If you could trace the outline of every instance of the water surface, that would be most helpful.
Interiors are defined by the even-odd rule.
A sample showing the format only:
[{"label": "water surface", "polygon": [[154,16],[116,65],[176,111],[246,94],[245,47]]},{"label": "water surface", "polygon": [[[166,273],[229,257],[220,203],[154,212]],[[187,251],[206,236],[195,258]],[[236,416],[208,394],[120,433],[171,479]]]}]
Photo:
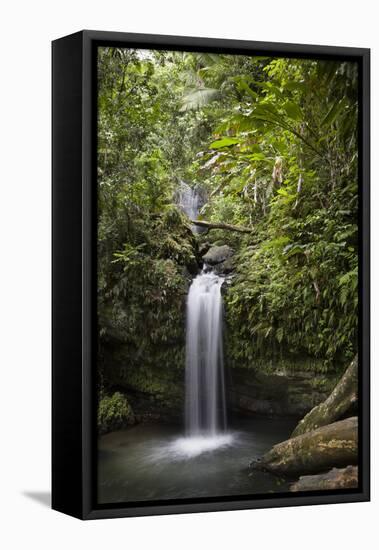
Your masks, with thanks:
[{"label": "water surface", "polygon": [[262,494],[288,490],[288,482],[264,472],[251,472],[248,467],[250,462],[268,450],[275,444],[287,438],[296,424],[295,420],[261,418],[251,417],[240,420],[225,433],[217,435],[215,439],[200,436],[196,438],[185,438],[183,432],[176,426],[155,424],[147,425],[138,425],[127,430],[114,432],[101,437],[99,441],[98,480],[98,503],[107,503],[204,497],[215,497],[235,495]]}]

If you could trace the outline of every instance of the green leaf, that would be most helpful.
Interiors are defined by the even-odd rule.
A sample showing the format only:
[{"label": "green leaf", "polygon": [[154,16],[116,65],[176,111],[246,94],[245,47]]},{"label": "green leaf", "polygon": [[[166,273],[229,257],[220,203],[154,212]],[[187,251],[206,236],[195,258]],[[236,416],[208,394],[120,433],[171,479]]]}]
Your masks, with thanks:
[{"label": "green leaf", "polygon": [[248,156],[251,161],[263,161],[267,160],[267,159],[264,153],[258,152]]},{"label": "green leaf", "polygon": [[305,245],[301,245],[294,243],[295,244],[290,244],[284,247],[283,249],[283,253],[286,257],[290,257],[297,254],[303,254],[306,247]]},{"label": "green leaf", "polygon": [[260,116],[269,117],[282,118],[280,114],[278,112],[274,104],[270,103],[262,103],[257,105],[254,109],[252,113],[252,116]]},{"label": "green leaf", "polygon": [[208,146],[212,149],[217,149],[225,147],[227,147],[238,144],[240,140],[236,138],[232,138],[226,137],[219,140],[217,140],[212,143]]},{"label": "green leaf", "polygon": [[341,99],[336,101],[322,121],[320,126],[330,125],[334,122],[337,117],[344,107],[345,106],[345,102],[344,98]]},{"label": "green leaf", "polygon": [[250,94],[251,98],[255,100],[259,98],[259,95],[249,86],[249,82],[246,79],[246,77],[242,77],[238,76],[239,77],[234,77],[233,80],[235,81],[237,89],[241,92],[246,92],[249,96]]},{"label": "green leaf", "polygon": [[300,108],[296,103],[289,101],[288,101],[282,106],[285,111],[288,117],[292,119],[292,120],[299,121],[303,120],[303,114]]},{"label": "green leaf", "polygon": [[276,332],[276,337],[278,342],[281,343],[283,339],[284,331],[283,327],[280,327]]},{"label": "green leaf", "polygon": [[302,82],[290,81],[285,84],[285,88],[287,91],[291,91],[300,90],[298,91],[304,92],[306,88],[306,86],[304,82]]}]

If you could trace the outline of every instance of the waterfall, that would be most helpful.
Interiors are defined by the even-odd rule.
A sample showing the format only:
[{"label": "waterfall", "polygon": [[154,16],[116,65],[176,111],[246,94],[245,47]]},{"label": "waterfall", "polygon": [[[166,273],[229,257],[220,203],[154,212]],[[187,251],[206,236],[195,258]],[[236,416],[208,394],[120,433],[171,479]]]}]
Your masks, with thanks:
[{"label": "waterfall", "polygon": [[[181,180],[176,193],[176,202],[183,212],[192,220],[196,220],[198,216],[200,208],[202,205],[202,200],[197,189],[190,186],[182,180]],[[195,233],[199,233],[203,232],[203,228],[193,225],[191,230]]]},{"label": "waterfall", "polygon": [[186,398],[185,411],[186,431],[189,436],[205,435],[214,436],[226,428],[226,412],[224,378],[222,327],[223,321],[223,310],[221,289],[224,279],[214,273],[204,271],[192,281],[187,300],[186,370]]}]

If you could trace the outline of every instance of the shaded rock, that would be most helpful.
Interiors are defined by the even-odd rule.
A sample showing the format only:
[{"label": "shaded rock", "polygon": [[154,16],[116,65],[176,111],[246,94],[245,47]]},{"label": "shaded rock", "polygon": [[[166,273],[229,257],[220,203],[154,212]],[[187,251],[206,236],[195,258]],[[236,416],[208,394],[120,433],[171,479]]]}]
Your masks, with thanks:
[{"label": "shaded rock", "polygon": [[212,246],[202,258],[205,263],[209,265],[213,266],[222,262],[233,256],[234,252],[232,248],[228,245],[223,245],[221,246]]},{"label": "shaded rock", "polygon": [[[139,349],[130,344],[113,340],[103,341],[102,354],[104,383],[107,388],[114,389],[126,394],[135,415],[143,416],[148,413],[152,412],[164,417],[168,416],[176,418],[182,414],[184,394],[184,364],[185,342],[184,338],[175,339],[173,334],[173,341],[168,341],[153,353],[150,348],[148,353],[141,359],[143,348]],[[175,368],[173,368],[173,359],[175,359]]]},{"label": "shaded rock", "polygon": [[191,277],[191,278],[197,274],[199,270],[199,264],[195,257],[192,257],[188,262],[186,266],[185,266],[187,270]]},{"label": "shaded rock", "polygon": [[235,267],[233,257],[229,257],[231,258],[228,258],[224,261],[214,266],[213,271],[218,274],[221,275],[225,275],[229,274],[233,271]]},{"label": "shaded rock", "polygon": [[344,415],[353,409],[357,403],[358,397],[358,361],[356,356],[347,369],[342,377],[326,400],[311,410],[299,423],[292,434],[293,438],[306,432],[331,423],[344,417]]},{"label": "shaded rock", "polygon": [[299,480],[290,486],[290,491],[294,492],[301,491],[324,490],[347,489],[358,487],[358,467],[350,465],[341,469],[335,468],[325,473],[314,475],[301,476]]},{"label": "shaded rock", "polygon": [[202,256],[206,254],[211,247],[211,243],[210,243],[207,241],[202,243],[199,246],[199,252],[200,256]]},{"label": "shaded rock", "polygon": [[333,467],[342,467],[357,463],[358,457],[358,420],[356,416],[330,424],[290,439],[276,445],[259,459],[252,462],[251,466],[255,469],[269,472],[281,476],[296,477],[302,474],[309,474],[322,472]]},{"label": "shaded rock", "polygon": [[254,413],[266,415],[281,415],[299,417],[303,416],[327,397],[335,384],[335,375],[319,375],[305,371],[299,371],[277,370],[270,374],[250,369],[234,367],[230,369],[227,391],[230,408],[239,413]]}]

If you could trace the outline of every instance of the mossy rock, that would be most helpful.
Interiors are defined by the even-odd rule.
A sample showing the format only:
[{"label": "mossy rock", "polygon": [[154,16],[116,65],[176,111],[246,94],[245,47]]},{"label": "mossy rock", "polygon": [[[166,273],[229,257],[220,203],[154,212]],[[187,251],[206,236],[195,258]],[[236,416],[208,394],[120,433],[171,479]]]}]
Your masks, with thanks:
[{"label": "mossy rock", "polygon": [[296,477],[303,475],[322,473],[334,467],[338,468],[358,464],[358,417],[351,417],[319,428],[277,444],[260,458],[255,459],[250,465],[254,469],[270,472],[280,476]]},{"label": "mossy rock", "polygon": [[125,395],[119,392],[116,392],[111,395],[107,395],[102,397],[99,402],[97,419],[98,431],[101,434],[125,428],[135,423],[135,419],[133,411]]},{"label": "mossy rock", "polygon": [[290,492],[318,490],[333,490],[358,488],[358,467],[350,465],[345,468],[335,468],[325,473],[314,475],[301,476],[298,481],[290,486]]}]

